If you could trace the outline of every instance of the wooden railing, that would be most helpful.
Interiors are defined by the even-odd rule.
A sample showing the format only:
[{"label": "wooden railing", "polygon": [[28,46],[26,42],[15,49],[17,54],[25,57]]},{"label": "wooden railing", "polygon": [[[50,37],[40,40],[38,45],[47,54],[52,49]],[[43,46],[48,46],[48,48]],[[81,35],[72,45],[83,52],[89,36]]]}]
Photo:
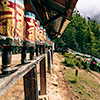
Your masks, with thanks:
[{"label": "wooden railing", "polygon": [[[51,68],[51,62],[53,62],[53,53],[52,48],[50,51],[50,49],[45,53],[44,51],[44,54],[40,54],[40,56],[34,57],[35,58],[26,64],[20,64],[16,66],[13,67],[13,69],[16,68],[14,69],[18,69],[13,71],[15,72],[5,73],[6,74],[2,73],[0,76],[0,96],[4,94],[10,87],[16,83],[19,79],[23,77],[24,82],[24,86],[25,100],[38,100],[38,96],[39,94],[38,89],[37,74],[37,65],[39,62],[40,68],[40,95],[45,95],[47,90],[46,89],[46,59],[47,57],[48,64],[47,68],[49,73],[52,73]],[[38,51],[37,54],[35,55],[38,55]],[[40,51],[41,53],[41,50]]]}]

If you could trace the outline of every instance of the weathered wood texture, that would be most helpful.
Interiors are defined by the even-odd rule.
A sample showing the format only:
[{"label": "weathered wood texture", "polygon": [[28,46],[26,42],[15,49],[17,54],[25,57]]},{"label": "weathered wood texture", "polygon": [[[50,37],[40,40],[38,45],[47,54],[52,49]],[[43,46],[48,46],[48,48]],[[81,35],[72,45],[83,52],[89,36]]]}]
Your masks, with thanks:
[{"label": "weathered wood texture", "polygon": [[14,84],[21,78],[26,74],[33,68],[36,66],[33,64],[37,63],[42,60],[45,56],[45,54],[40,56],[35,60],[31,61],[32,62],[25,65],[17,66],[15,67],[18,67],[18,70],[12,74],[8,76],[4,77],[2,75],[2,78],[0,74],[0,96],[5,92]]},{"label": "weathered wood texture", "polygon": [[40,95],[45,95],[46,93],[46,67],[45,56],[40,62]]},{"label": "weathered wood texture", "polygon": [[25,100],[38,100],[38,91],[37,78],[37,71],[36,64],[33,65],[36,67],[32,68],[33,69],[29,71],[24,77],[24,88],[25,96]]}]

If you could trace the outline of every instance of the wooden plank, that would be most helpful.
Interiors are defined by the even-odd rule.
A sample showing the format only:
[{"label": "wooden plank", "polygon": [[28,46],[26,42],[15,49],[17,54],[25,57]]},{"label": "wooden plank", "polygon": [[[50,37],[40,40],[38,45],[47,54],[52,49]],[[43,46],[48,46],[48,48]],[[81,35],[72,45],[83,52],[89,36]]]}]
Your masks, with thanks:
[{"label": "wooden plank", "polygon": [[[0,77],[0,96],[5,92],[13,85],[21,78],[27,73],[34,67],[35,67],[34,64],[37,63],[42,60],[45,56],[45,54],[40,56],[35,60],[32,60],[31,63],[26,64],[26,65],[19,66],[18,70],[12,74],[10,75],[5,77],[1,77],[1,74]],[[16,67],[18,67],[17,65]]]},{"label": "wooden plank", "polygon": [[29,0],[30,3],[36,14],[41,22],[42,26],[44,24],[36,8],[32,1],[33,0]]},{"label": "wooden plank", "polygon": [[45,56],[40,62],[40,95],[45,95],[46,93],[46,69]]}]

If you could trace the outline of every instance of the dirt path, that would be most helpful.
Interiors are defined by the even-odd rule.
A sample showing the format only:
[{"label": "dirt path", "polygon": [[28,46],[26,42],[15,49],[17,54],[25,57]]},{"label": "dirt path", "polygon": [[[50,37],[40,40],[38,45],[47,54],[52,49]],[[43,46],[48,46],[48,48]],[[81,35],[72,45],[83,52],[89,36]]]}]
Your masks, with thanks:
[{"label": "dirt path", "polygon": [[60,96],[61,94],[61,100],[77,100],[79,99],[75,99],[74,95],[71,93],[68,85],[64,79],[63,71],[62,70],[66,67],[61,63],[65,60],[64,59],[60,54],[60,57],[58,53],[54,53],[54,60],[53,69],[57,75],[58,77],[58,86],[60,91],[59,92]]}]

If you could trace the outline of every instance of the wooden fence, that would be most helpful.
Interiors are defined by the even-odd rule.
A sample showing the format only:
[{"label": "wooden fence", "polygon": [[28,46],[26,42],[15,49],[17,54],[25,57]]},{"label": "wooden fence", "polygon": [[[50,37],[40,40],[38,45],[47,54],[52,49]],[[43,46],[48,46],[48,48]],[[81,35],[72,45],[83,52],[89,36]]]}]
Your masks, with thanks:
[{"label": "wooden fence", "polygon": [[[15,69],[17,69],[12,72],[11,71],[9,72],[8,70],[8,73],[2,73],[0,76],[0,96],[4,94],[2,93],[4,93],[13,85],[21,78],[23,77],[24,82],[24,86],[25,100],[38,100],[38,94],[39,96],[38,88],[37,73],[37,65],[39,62],[40,68],[40,95],[45,95],[47,90],[46,89],[46,59],[47,57],[48,68],[48,72],[51,73],[52,73],[51,70],[51,62],[53,62],[53,50],[51,49],[46,50],[46,52],[44,51],[43,50],[41,54],[41,48],[38,53],[37,51],[39,50],[36,50],[36,56],[32,56],[35,58],[33,60],[29,60],[31,61],[26,64],[20,64],[12,68]],[[44,49],[45,51],[45,48]]]}]

